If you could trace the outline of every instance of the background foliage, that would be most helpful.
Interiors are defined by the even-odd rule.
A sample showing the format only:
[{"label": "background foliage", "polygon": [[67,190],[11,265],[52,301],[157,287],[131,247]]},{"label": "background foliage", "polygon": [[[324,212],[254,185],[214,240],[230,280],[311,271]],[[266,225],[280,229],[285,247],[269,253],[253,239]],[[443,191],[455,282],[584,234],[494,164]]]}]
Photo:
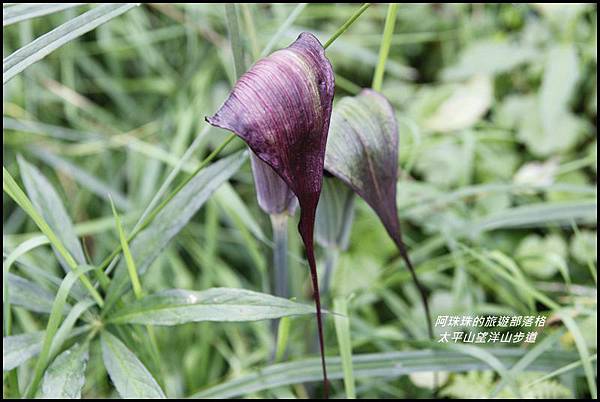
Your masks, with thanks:
[{"label": "background foliage", "polygon": [[[4,10],[3,165],[17,183],[4,179],[3,215],[4,291],[4,396],[22,395],[37,375],[41,395],[113,397],[153,391],[155,396],[231,396],[304,397],[319,393],[320,374],[317,356],[314,315],[283,319],[279,339],[286,352],[273,361],[276,340],[269,321],[242,323],[197,322],[199,311],[177,316],[183,326],[159,326],[148,317],[137,325],[109,325],[111,319],[128,323],[126,313],[104,316],[85,295],[87,290],[67,268],[97,267],[121,244],[134,255],[118,264],[111,286],[129,288],[127,268],[140,271],[141,292],[100,291],[107,305],[121,300],[131,311],[135,298],[174,288],[196,291],[224,287],[271,293],[271,235],[268,219],[257,206],[249,163],[236,152],[245,148],[237,138],[220,153],[220,161],[205,170],[131,244],[125,239],[156,194],[166,195],[228,136],[226,132],[207,126],[203,120],[220,106],[233,82],[234,70],[223,5],[143,5],[133,8],[59,48],[7,81],[7,56],[43,34],[68,22],[94,6],[11,11],[31,19],[9,20],[10,4]],[[436,370],[442,396],[595,397],[597,229],[597,12],[596,5],[476,5],[400,5],[382,90],[396,108],[400,129],[398,204],[409,249],[429,293],[434,315],[548,315],[548,321],[535,346],[448,348],[432,352],[437,346],[426,342],[425,321],[417,292],[379,221],[365,203],[358,199],[348,250],[339,255],[325,307],[331,309],[334,296],[348,315],[326,318],[326,341],[336,397],[431,397],[432,370]],[[306,29],[325,42],[359,6],[326,4],[296,5],[239,5],[240,32],[248,55],[285,46]],[[374,4],[326,51],[336,71],[336,99],[370,86],[377,60],[387,6]],[[293,221],[289,230],[290,291],[295,301],[310,303],[310,277]],[[65,252],[49,246],[33,216],[37,212],[64,244]],[[348,355],[338,353],[342,344],[350,344],[354,360],[353,372],[347,372]],[[18,183],[34,205],[16,204]],[[166,304],[199,295],[187,293],[153,301]],[[318,265],[322,268],[331,250],[320,249]],[[182,171],[173,181],[168,174],[179,165]],[[296,312],[302,314],[306,304],[291,303]],[[103,279],[88,268],[89,280]],[[118,230],[111,203],[124,231]]]}]

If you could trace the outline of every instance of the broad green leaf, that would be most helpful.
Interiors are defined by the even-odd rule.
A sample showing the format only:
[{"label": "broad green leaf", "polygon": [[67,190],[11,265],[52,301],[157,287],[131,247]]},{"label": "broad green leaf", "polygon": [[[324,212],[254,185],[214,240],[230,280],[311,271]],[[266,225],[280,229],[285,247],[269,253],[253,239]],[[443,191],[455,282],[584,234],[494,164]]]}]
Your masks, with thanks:
[{"label": "broad green leaf", "polygon": [[266,294],[241,289],[225,288],[213,288],[202,291],[193,291],[178,289],[165,290],[145,297],[116,312],[111,318],[111,322],[123,324],[124,323],[163,325],[174,325],[192,322],[212,321],[223,322],[229,322],[252,321],[279,318],[288,316],[314,314],[314,307]]},{"label": "broad green leaf", "polygon": [[579,62],[575,47],[571,44],[553,46],[548,52],[542,84],[539,92],[540,110],[541,118],[545,129],[549,129],[562,115],[567,108],[569,102],[579,78]]},{"label": "broad green leaf", "polygon": [[516,250],[515,255],[521,266],[525,272],[535,277],[543,279],[548,279],[558,272],[560,267],[556,261],[564,261],[567,253],[567,246],[563,238],[556,234],[550,234],[543,238],[536,234],[530,234],[522,240]]},{"label": "broad green leaf", "polygon": [[54,297],[52,293],[35,283],[12,273],[8,273],[9,300],[11,304],[17,305],[25,308],[31,311],[43,313],[50,313]]},{"label": "broad green leaf", "polygon": [[427,182],[426,184],[433,184],[445,188],[459,183],[461,179],[466,173],[468,157],[466,148],[450,138],[445,138],[429,147],[425,152],[420,154],[415,166],[416,170],[424,175]]},{"label": "broad green leaf", "polygon": [[[367,379],[372,378],[397,378],[411,373],[436,371],[459,372],[473,370],[491,370],[490,364],[477,357],[467,355],[457,351],[443,350],[419,350],[417,351],[393,352],[366,354],[356,354],[352,356],[355,378]],[[192,398],[229,398],[251,394],[264,390],[273,389],[281,386],[321,380],[320,363],[318,359],[312,358],[288,363],[277,364],[265,367],[259,371],[242,375],[194,394]],[[534,361],[526,370],[548,372],[570,363],[578,358],[577,354],[572,352],[550,351]],[[528,350],[520,348],[489,348],[489,353],[506,366],[510,366],[518,361]],[[327,357],[329,379],[343,379],[343,369],[340,357]]]},{"label": "broad green leaf", "polygon": [[[129,245],[133,259],[136,263],[139,276],[141,277],[175,235],[183,228],[206,201],[220,186],[235,174],[247,158],[247,152],[242,151],[222,159],[207,167],[185,185],[154,219],[150,225],[141,231]],[[129,287],[130,283],[127,279],[127,270],[125,261],[121,261],[118,267],[107,294],[106,301],[109,308],[119,299],[123,291]]]},{"label": "broad green leaf", "polygon": [[54,3],[42,4],[44,3],[32,4],[25,3],[23,4],[16,4],[12,6],[3,8],[3,26],[6,26],[33,18],[46,15],[65,10],[69,8],[81,6],[88,3]]},{"label": "broad green leaf", "polygon": [[488,111],[493,101],[493,84],[491,78],[485,75],[476,75],[467,82],[456,89],[451,96],[442,103],[435,112],[425,123],[425,127],[433,131],[444,132],[448,132],[460,130],[471,127],[481,119]]},{"label": "broad green leaf", "polygon": [[522,64],[534,60],[538,55],[537,51],[533,48],[523,44],[516,44],[505,42],[500,42],[486,39],[474,42],[467,47],[461,54],[457,63],[443,70],[442,74],[443,80],[452,80],[468,78],[477,74],[483,74],[494,75],[508,71]]},{"label": "broad green leaf", "polygon": [[115,387],[122,398],[158,398],[163,399],[167,397],[151,374],[134,353],[129,350],[118,338],[103,330],[101,337],[102,355],[106,369]]},{"label": "broad green leaf", "polygon": [[597,232],[589,230],[583,230],[571,237],[570,246],[570,252],[574,259],[582,264],[586,264],[597,261]]},{"label": "broad green leaf", "polygon": [[[517,138],[526,145],[529,151],[536,156],[544,157],[554,155],[558,152],[568,150],[578,143],[581,137],[592,130],[584,119],[570,112],[566,107],[565,100],[569,98],[561,95],[556,90],[557,102],[562,102],[562,106],[555,110],[551,110],[555,105],[541,107],[542,99],[531,95],[514,95],[507,97],[507,100],[500,105],[497,118],[500,124],[517,129]],[[552,101],[546,100],[547,105]]]},{"label": "broad green leaf", "polygon": [[527,185],[539,187],[552,185],[559,167],[558,160],[554,159],[550,159],[544,162],[528,162],[521,166],[514,176],[513,181],[515,184],[527,186]]},{"label": "broad green leaf", "polygon": [[46,399],[81,399],[81,390],[84,384],[85,378],[85,374],[88,358],[88,342],[81,346],[77,344],[60,354],[46,370],[42,382],[39,397]]},{"label": "broad green leaf", "polygon": [[5,337],[3,339],[3,371],[8,371],[19,366],[40,352],[42,346],[42,342],[44,338],[44,330],[35,332]]},{"label": "broad green leaf", "polygon": [[53,30],[36,39],[32,42],[19,49],[7,57],[3,59],[3,85],[29,66],[42,59],[55,50],[67,43],[106,22],[122,14],[136,5],[134,4],[103,4],[65,23]]}]

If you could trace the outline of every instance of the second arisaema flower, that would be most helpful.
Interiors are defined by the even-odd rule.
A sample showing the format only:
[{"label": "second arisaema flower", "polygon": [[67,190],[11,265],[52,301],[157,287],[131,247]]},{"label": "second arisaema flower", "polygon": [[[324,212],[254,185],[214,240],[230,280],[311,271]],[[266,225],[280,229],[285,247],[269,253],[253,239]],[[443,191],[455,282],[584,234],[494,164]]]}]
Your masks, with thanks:
[{"label": "second arisaema flower", "polygon": [[323,330],[317,271],[314,253],[313,237],[316,209],[322,186],[325,153],[334,93],[334,76],[332,68],[319,41],[311,33],[302,33],[292,45],[258,61],[238,80],[228,98],[215,115],[206,119],[209,124],[232,131],[243,139],[259,159],[267,164],[278,174],[297,197],[301,213],[298,229],[305,245],[307,259],[309,264],[317,313],[317,320],[326,395],[328,387],[324,354]]},{"label": "second arisaema flower", "polygon": [[398,147],[399,143],[398,128],[394,109],[387,99],[378,92],[371,89],[363,89],[357,96],[344,98],[337,103],[332,118],[330,134],[328,140],[325,164],[325,169],[352,188],[375,211],[389,235],[396,245],[400,254],[407,266],[420,293],[428,325],[429,336],[433,337],[432,322],[425,290],[418,279],[402,237],[396,202],[398,167]]}]

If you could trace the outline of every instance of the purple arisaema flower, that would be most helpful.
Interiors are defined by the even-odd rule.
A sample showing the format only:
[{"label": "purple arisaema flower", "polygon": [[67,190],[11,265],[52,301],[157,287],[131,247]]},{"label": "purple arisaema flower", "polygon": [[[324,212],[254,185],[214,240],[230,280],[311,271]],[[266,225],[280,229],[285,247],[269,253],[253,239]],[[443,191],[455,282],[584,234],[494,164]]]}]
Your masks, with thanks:
[{"label": "purple arisaema flower", "polygon": [[253,153],[251,153],[251,162],[257,196],[258,203],[262,210],[271,215],[275,215],[284,214],[293,215],[296,209],[298,202],[296,197],[289,187],[273,169],[271,166],[264,162]]},{"label": "purple arisaema flower", "polygon": [[314,254],[313,235],[316,209],[322,187],[324,159],[334,92],[334,78],[332,68],[319,41],[311,33],[302,33],[292,45],[256,62],[237,82],[224,104],[214,116],[206,119],[208,123],[234,132],[244,140],[259,159],[268,164],[283,180],[297,197],[301,211],[298,229],[304,242],[311,275],[317,314],[317,320],[325,390],[326,395],[328,386],[324,354],[323,334],[317,272]]},{"label": "purple arisaema flower", "polygon": [[[286,183],[268,164],[264,162],[251,151],[251,161],[258,203],[261,208],[269,215],[272,224],[274,245],[273,250],[274,284],[274,292],[276,296],[285,298],[289,297],[288,273],[287,260],[287,242],[288,217],[293,215],[298,205],[297,198]],[[274,331],[276,331],[279,320],[272,321]]]},{"label": "purple arisaema flower", "polygon": [[396,203],[396,191],[398,168],[398,128],[394,109],[384,96],[371,89],[364,89],[357,96],[344,98],[337,103],[332,117],[325,161],[325,170],[343,181],[370,205],[379,217],[388,233],[396,245],[402,257],[407,265],[420,292],[429,325],[428,328],[431,336],[431,320],[424,290],[417,278],[402,238]]}]

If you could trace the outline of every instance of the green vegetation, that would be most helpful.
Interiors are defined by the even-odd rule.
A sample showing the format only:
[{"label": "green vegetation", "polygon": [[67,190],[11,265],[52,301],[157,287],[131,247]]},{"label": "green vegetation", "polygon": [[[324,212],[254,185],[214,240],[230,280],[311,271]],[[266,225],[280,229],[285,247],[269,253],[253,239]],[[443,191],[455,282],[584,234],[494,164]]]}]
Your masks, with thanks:
[{"label": "green vegetation", "polygon": [[[244,67],[293,41],[301,31],[312,32],[325,46],[335,74],[335,101],[374,86],[392,102],[399,125],[399,170],[397,203],[406,246],[427,294],[434,324],[438,316],[546,317],[534,342],[488,343],[438,342],[445,331],[492,331],[486,328],[435,326],[435,340],[431,342],[419,293],[396,247],[372,209],[359,197],[350,198],[355,210],[349,212],[342,182],[325,182],[328,222],[317,221],[317,264],[321,279],[325,343],[332,398],[418,398],[441,397],[596,398],[597,302],[597,6],[592,4],[412,5],[280,4],[3,5],[3,34],[3,397],[246,397],[301,398],[322,396],[323,387],[309,269],[297,230],[298,212],[288,220],[287,251],[274,239],[270,217],[258,207],[247,147],[238,137],[203,121],[220,107]],[[289,298],[277,297],[273,250],[287,271]],[[347,238],[323,231],[328,224],[340,227],[353,215]],[[533,331],[525,324],[497,329],[503,334]]]}]

